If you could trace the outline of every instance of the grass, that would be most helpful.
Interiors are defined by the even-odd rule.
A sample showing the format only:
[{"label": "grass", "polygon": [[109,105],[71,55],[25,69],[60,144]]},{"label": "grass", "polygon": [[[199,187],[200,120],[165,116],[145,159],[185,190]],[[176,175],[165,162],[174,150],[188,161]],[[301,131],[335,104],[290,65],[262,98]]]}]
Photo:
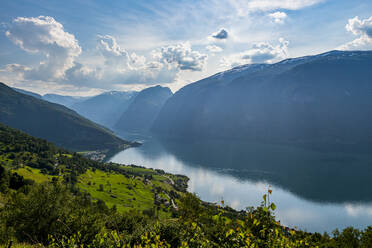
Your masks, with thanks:
[{"label": "grass", "polygon": [[[147,210],[154,208],[155,191],[162,198],[167,199],[170,203],[169,192],[172,190],[176,191],[169,181],[171,177],[174,181],[177,177],[166,174],[160,174],[154,170],[140,167],[124,166],[122,168],[129,173],[125,175],[114,172],[106,172],[96,169],[97,170],[88,169],[85,173],[78,176],[78,181],[77,185],[81,190],[90,194],[93,199],[104,201],[109,208],[116,206],[117,210],[121,212],[127,211],[135,209],[140,211]],[[53,177],[62,177],[60,176],[52,176],[41,173],[41,169],[32,168],[28,166],[23,166],[16,169],[10,169],[27,179],[31,179],[37,183],[41,183],[51,181]],[[164,204],[160,206],[159,217],[170,217],[170,207],[166,207]],[[152,180],[145,180],[145,175],[152,176]],[[177,193],[182,194],[182,192]]]},{"label": "grass", "polygon": [[[110,207],[116,206],[119,211],[124,211],[135,208],[139,210],[143,210],[151,208],[153,204],[154,194],[150,191],[154,188],[150,185],[146,185],[140,178],[127,177],[121,174],[104,172],[99,170],[91,171],[93,170],[88,170],[87,172],[79,176],[79,181],[77,186],[90,194],[93,198],[103,200]],[[103,192],[100,188],[101,184],[103,188]]]},{"label": "grass", "polygon": [[63,157],[72,158],[73,157],[72,154],[63,154],[57,153],[59,154],[55,154],[54,157],[65,156]]},{"label": "grass", "polygon": [[[158,213],[159,217],[170,217],[172,207],[165,204],[166,201],[171,202],[169,195],[171,190],[178,192],[181,196],[183,193],[175,189],[171,181],[175,181],[180,178],[174,175],[168,174],[151,169],[133,166],[121,166],[125,173],[121,174],[114,172],[106,172],[96,169],[88,169],[85,173],[78,176],[77,186],[83,191],[88,193],[96,200],[101,200],[105,202],[107,206],[111,208],[115,205],[119,212],[129,211],[134,209],[139,211],[155,209],[155,191],[161,199],[156,200],[160,205]],[[26,179],[31,179],[37,183],[41,183],[50,181],[55,177],[62,179],[62,175],[57,176],[53,176],[41,173],[40,169],[30,167],[22,164],[14,166],[13,160],[9,159],[7,155],[0,155],[0,163],[11,171],[16,173],[22,176]],[[53,157],[64,156],[68,158],[72,158],[71,154],[58,153]],[[58,165],[65,173],[69,171],[64,165]],[[0,197],[0,206],[4,204]],[[28,155],[34,157],[33,153]],[[178,200],[172,199],[176,202]]]},{"label": "grass", "polygon": [[[93,198],[102,200],[110,207],[116,206],[117,210],[120,212],[136,209],[141,211],[150,209],[154,207],[154,201],[155,191],[154,186],[160,188],[159,196],[170,201],[169,197],[164,193],[175,189],[168,183],[169,179],[164,176],[156,174],[153,170],[149,169],[133,167],[124,167],[128,172],[149,174],[153,175],[152,180],[145,182],[144,177],[136,176],[132,175],[128,176],[112,172],[112,173],[105,172],[98,170],[93,171],[89,170],[85,173],[79,176],[77,186],[84,191],[88,192]],[[158,214],[161,217],[168,217],[171,215],[169,207],[162,206]]]},{"label": "grass", "polygon": [[11,171],[15,172],[20,175],[27,179],[31,179],[35,181],[36,183],[40,183],[50,181],[53,177],[54,176],[47,175],[40,172],[40,169],[37,169],[26,166]]}]

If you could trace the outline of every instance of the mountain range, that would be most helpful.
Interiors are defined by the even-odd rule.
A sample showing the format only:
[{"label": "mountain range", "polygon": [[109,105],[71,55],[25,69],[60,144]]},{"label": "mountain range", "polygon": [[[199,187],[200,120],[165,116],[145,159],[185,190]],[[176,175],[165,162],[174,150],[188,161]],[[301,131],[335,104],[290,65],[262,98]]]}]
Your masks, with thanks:
[{"label": "mountain range", "polygon": [[372,51],[356,51],[350,52],[332,51],[320,55],[289,59],[273,64],[256,64],[241,66],[212,76],[188,85],[176,92],[166,103],[160,112],[152,129],[157,135],[181,139],[205,139],[214,138],[241,139],[253,141],[295,143],[340,144],[360,144],[371,143],[372,137]]},{"label": "mountain range", "polygon": [[82,117],[75,112],[61,105],[48,102],[35,97],[17,92],[4,84],[0,82],[0,123],[19,129],[31,135],[48,140],[60,146],[71,150],[80,151],[103,150],[118,150],[131,145],[132,143],[121,139],[117,137],[109,130],[93,122]]},{"label": "mountain range", "polygon": [[91,97],[83,101],[78,102],[72,105],[71,108],[76,111],[83,116],[93,121],[111,129],[112,129],[122,115],[134,99],[138,92],[134,91],[123,92],[119,91],[109,91],[96,96]]},{"label": "mountain range", "polygon": [[151,128],[153,123],[164,104],[173,94],[168,87],[156,86],[147,88],[139,92],[135,91],[110,91],[95,96],[85,97],[79,97],[54,94],[50,94],[40,95],[36,93],[20,89],[12,88],[16,91],[36,98],[42,100],[63,105],[75,111],[80,115],[92,121],[109,129],[114,130],[124,135],[134,133],[148,133]]},{"label": "mountain range", "polygon": [[70,108],[75,104],[77,104],[86,100],[90,98],[91,97],[85,97],[69,96],[54,94],[46,94],[42,96],[42,99],[50,102],[55,103],[66,106],[66,107]]},{"label": "mountain range", "polygon": [[152,126],[155,119],[165,103],[173,94],[169,88],[160,86],[153,87],[147,88],[138,93],[138,94],[134,99],[132,103],[128,106],[127,110],[123,113],[121,117],[117,122],[115,126],[116,130],[128,132],[148,132]]},{"label": "mountain range", "polygon": [[34,97],[38,99],[42,99],[44,97],[41,95],[36,93],[21,89],[15,88],[13,87],[12,89],[20,93]]}]

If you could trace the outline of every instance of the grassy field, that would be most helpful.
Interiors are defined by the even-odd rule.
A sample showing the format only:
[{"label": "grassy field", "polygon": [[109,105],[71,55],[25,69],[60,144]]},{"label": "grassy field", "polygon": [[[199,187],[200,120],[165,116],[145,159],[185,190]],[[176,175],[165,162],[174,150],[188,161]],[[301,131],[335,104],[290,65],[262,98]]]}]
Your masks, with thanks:
[{"label": "grassy field", "polygon": [[[182,196],[182,192],[177,191],[173,184],[176,181],[181,179],[174,175],[160,173],[154,170],[140,167],[123,166],[124,171],[128,173],[127,175],[121,174],[114,172],[106,172],[96,169],[94,170],[90,169],[78,176],[78,181],[76,185],[82,191],[89,193],[94,200],[101,200],[105,202],[107,206],[111,208],[115,205],[119,212],[127,211],[134,209],[141,211],[155,208],[155,199],[158,194],[159,210],[157,213],[160,217],[170,217],[172,205],[171,203],[172,198],[176,205],[178,200],[170,197],[170,191],[178,192],[176,193]],[[37,183],[51,181],[53,177],[61,178],[61,176],[52,176],[42,173],[40,169],[32,168],[27,166],[23,166],[16,169],[12,169],[12,172],[15,172],[27,179],[31,179]]]},{"label": "grassy field", "polygon": [[113,173],[108,173],[98,170],[93,171],[89,169],[87,172],[79,176],[78,187],[87,192],[94,198],[104,200],[109,207],[116,206],[119,211],[127,210],[135,208],[139,210],[144,210],[152,207],[154,200],[154,193],[152,193],[153,187],[149,184],[145,184],[141,178],[127,177],[121,174]]},{"label": "grassy field", "polygon": [[10,170],[13,172],[15,172],[20,175],[27,179],[31,179],[37,183],[40,183],[52,180],[53,176],[47,175],[40,172],[40,169],[37,169],[26,166],[22,167],[15,170]]},{"label": "grassy field", "polygon": [[[128,175],[119,174],[114,172],[110,173],[97,170],[94,171],[90,170],[80,176],[77,185],[80,189],[89,193],[93,198],[102,200],[110,207],[116,206],[117,210],[121,212],[133,209],[142,211],[154,208],[156,195],[157,194],[160,202],[158,215],[161,217],[169,217],[171,214],[171,200],[169,194],[171,190],[175,191],[171,180],[165,175],[159,175],[154,170],[135,167],[123,166],[128,171]],[[151,179],[146,179],[144,175],[151,176]],[[143,176],[136,176],[136,174],[140,174]],[[176,198],[172,200],[176,202]]]}]

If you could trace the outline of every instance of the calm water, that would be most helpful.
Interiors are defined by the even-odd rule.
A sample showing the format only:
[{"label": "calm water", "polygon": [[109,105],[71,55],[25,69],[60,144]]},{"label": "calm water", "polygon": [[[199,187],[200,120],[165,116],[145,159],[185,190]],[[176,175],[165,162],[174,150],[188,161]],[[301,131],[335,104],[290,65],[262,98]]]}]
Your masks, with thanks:
[{"label": "calm water", "polygon": [[189,191],[194,192],[203,200],[211,202],[218,202],[223,199],[227,204],[237,209],[243,209],[248,206],[257,206],[260,202],[269,185],[273,188],[273,200],[277,206],[276,215],[284,225],[296,226],[304,230],[322,232],[350,226],[362,228],[372,224],[372,156],[367,153],[362,154],[326,152],[307,148],[296,148],[288,146],[245,143],[236,143],[229,141],[213,141],[201,143],[195,142],[181,143],[149,139],[144,141],[143,146],[126,150],[114,156],[111,161],[119,163],[140,165],[151,168],[159,168],[171,173],[187,175],[190,179],[189,186]]}]

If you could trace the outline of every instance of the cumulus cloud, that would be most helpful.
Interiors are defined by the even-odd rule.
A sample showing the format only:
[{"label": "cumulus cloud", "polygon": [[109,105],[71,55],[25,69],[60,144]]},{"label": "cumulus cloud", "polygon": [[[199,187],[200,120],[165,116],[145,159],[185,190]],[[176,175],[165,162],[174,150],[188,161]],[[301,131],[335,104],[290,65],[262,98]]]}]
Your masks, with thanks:
[{"label": "cumulus cloud", "polygon": [[26,79],[45,80],[61,79],[65,76],[65,72],[74,66],[75,59],[81,54],[81,48],[73,35],[65,31],[62,24],[58,22],[53,18],[48,16],[41,16],[32,18],[20,17],[16,18],[5,33],[8,38],[22,49],[30,53],[39,53],[45,55],[45,60],[40,62],[40,64],[36,67],[31,68],[19,65],[13,65],[6,67],[10,70],[13,70],[18,73],[23,73]]},{"label": "cumulus cloud", "polygon": [[206,48],[209,52],[214,53],[219,53],[223,51],[224,50],[220,47],[216,45],[207,45]]},{"label": "cumulus cloud", "polygon": [[158,59],[160,62],[165,63],[176,66],[179,70],[201,71],[206,63],[208,56],[197,51],[192,50],[190,43],[186,42],[187,43],[180,43],[180,44],[163,47],[158,51],[154,53],[154,58]]},{"label": "cumulus cloud", "polygon": [[278,12],[274,12],[269,14],[268,15],[274,23],[283,24],[286,18],[287,18],[287,14],[284,12],[276,11]]},{"label": "cumulus cloud", "polygon": [[233,67],[245,64],[258,63],[271,63],[275,62],[280,59],[288,58],[288,48],[289,42],[280,37],[278,45],[273,45],[267,42],[263,42],[254,44],[252,48],[248,50],[241,53],[232,55],[228,57],[223,57],[220,64],[224,67]]},{"label": "cumulus cloud", "polygon": [[228,37],[228,32],[224,29],[220,29],[219,31],[212,34],[212,37],[216,39],[221,39],[219,40],[227,39]]},{"label": "cumulus cloud", "polygon": [[109,88],[113,86],[140,84],[142,85],[163,84],[168,84],[176,81],[181,70],[198,71],[202,70],[206,62],[207,56],[191,49],[190,43],[183,43],[175,45],[166,46],[152,51],[151,56],[147,58],[143,55],[139,55],[133,52],[129,52],[118,44],[117,40],[112,36],[107,35],[103,36],[97,36],[97,50],[103,62],[101,65],[92,66],[88,66],[78,63],[67,72],[69,81],[78,82],[81,84],[88,84],[100,88]]},{"label": "cumulus cloud", "polygon": [[349,21],[347,25],[346,24],[346,29],[350,32],[351,32],[355,35],[365,35],[369,37],[370,38],[372,38],[372,15],[370,18],[362,20],[360,20],[358,16],[355,17],[349,20]]},{"label": "cumulus cloud", "polygon": [[68,80],[77,84],[93,86],[99,88],[109,88],[115,85],[132,84],[158,84],[169,83],[175,80],[179,71],[176,66],[169,66],[158,59],[153,59],[149,62],[144,56],[133,53],[135,52],[130,53],[119,45],[115,37],[107,35],[99,35],[97,38],[97,50],[100,56],[100,61],[103,61],[103,64],[89,65],[78,63],[67,72]]},{"label": "cumulus cloud", "polygon": [[103,36],[98,34],[97,39],[97,48],[100,53],[105,59],[105,63],[107,66],[124,67],[128,67],[130,59],[127,51],[119,46],[116,40],[113,36],[107,35]]},{"label": "cumulus cloud", "polygon": [[120,45],[112,35],[97,35],[96,52],[87,56],[95,56],[94,59],[82,61],[80,57],[82,50],[78,42],[73,35],[65,31],[63,25],[51,17],[43,16],[30,18],[20,17],[14,19],[5,34],[12,42],[28,53],[41,55],[44,59],[37,65],[9,64],[0,69],[1,76],[12,77],[24,82],[35,82],[65,85],[77,87],[92,87],[102,89],[111,89],[116,86],[139,84],[137,85],[165,84],[174,83],[181,71],[203,71],[208,56],[192,49],[190,43],[183,43],[175,45],[165,46],[155,50],[147,57],[143,55],[128,51]]},{"label": "cumulus cloud", "polygon": [[346,30],[359,37],[354,40],[346,44],[342,45],[339,49],[344,50],[367,49],[371,49],[372,47],[372,15],[371,17],[366,19],[360,20],[358,16],[355,17],[349,20],[346,26]]}]

